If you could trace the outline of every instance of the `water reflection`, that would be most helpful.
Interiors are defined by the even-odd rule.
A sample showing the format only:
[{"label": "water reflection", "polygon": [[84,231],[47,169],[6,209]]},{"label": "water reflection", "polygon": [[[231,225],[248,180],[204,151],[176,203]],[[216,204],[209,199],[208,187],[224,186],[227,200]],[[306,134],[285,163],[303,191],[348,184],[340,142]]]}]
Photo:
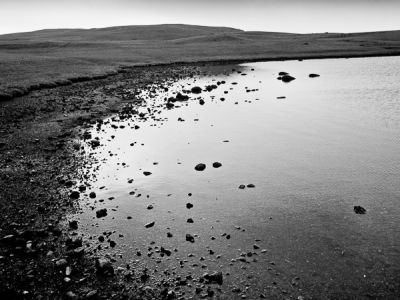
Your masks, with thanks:
[{"label": "water reflection", "polygon": [[[116,248],[103,247],[98,253],[111,253],[122,266],[127,263],[159,271],[150,273],[154,280],[161,278],[164,271],[197,277],[206,271],[222,270],[225,284],[220,288],[227,294],[237,286],[251,297],[261,294],[278,295],[285,293],[310,296],[341,291],[361,293],[368,290],[372,282],[379,290],[383,277],[389,282],[398,274],[400,233],[398,220],[400,192],[400,145],[398,136],[400,116],[399,57],[381,58],[274,62],[212,67],[203,70],[206,75],[196,78],[188,78],[168,85],[168,91],[163,87],[151,87],[141,95],[145,101],[138,111],[152,114],[153,118],[109,119],[99,132],[94,128],[91,135],[99,137],[102,145],[92,153],[98,164],[89,170],[95,177],[90,190],[96,190],[97,198],[84,200],[80,219],[86,233],[95,237],[105,232],[114,232],[110,238],[117,242]],[[174,96],[175,92],[209,85],[218,85],[210,92],[190,95],[190,101],[176,102],[174,109],[165,110],[165,99]],[[280,71],[290,72],[297,79],[287,84],[275,79]],[[93,209],[108,208],[108,217],[97,219]],[[367,209],[367,215],[355,215],[353,205],[361,205]],[[203,172],[194,169],[199,162],[207,165]],[[171,256],[162,255],[161,247],[173,251]],[[319,73],[322,77],[310,79],[308,73]],[[187,233],[194,238],[195,243],[187,242]],[[213,168],[213,162],[221,162],[221,168]],[[145,228],[152,221],[154,226]]]}]

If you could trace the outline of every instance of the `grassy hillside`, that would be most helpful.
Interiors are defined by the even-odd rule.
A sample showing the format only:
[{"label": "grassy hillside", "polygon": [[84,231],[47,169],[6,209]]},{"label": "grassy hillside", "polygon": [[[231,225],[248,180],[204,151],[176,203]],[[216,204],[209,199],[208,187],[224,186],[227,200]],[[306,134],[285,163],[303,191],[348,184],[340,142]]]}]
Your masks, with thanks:
[{"label": "grassy hillside", "polygon": [[262,60],[327,57],[344,57],[382,55],[400,55],[400,31],[342,34],[337,33],[315,34],[299,34],[243,31],[231,28],[184,25],[153,25],[151,26],[130,26],[95,29],[69,29],[43,30],[34,32],[0,35],[0,99],[8,99],[25,93],[30,90],[103,76],[117,72],[123,66],[179,62],[226,60]]}]

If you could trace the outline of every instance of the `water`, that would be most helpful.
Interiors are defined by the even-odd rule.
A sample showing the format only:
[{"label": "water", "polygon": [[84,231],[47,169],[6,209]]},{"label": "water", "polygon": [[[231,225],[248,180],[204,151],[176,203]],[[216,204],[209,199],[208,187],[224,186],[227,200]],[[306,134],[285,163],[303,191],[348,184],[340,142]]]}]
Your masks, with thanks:
[{"label": "water", "polygon": [[[400,268],[400,231],[399,227],[400,199],[400,57],[250,63],[237,66],[209,67],[203,77],[186,79],[173,83],[168,92],[159,91],[151,97],[144,91],[148,107],[156,111],[173,92],[196,85],[203,87],[221,81],[227,81],[215,90],[191,96],[191,100],[172,110],[163,110],[157,115],[158,121],[126,120],[114,123],[126,127],[116,129],[106,124],[99,133],[93,128],[93,136],[99,136],[102,146],[92,153],[98,163],[87,171],[94,176],[89,190],[97,192],[96,200],[85,198],[79,217],[84,233],[95,238],[103,232],[115,232],[109,238],[117,242],[116,248],[103,247],[96,255],[111,254],[123,267],[127,262],[138,269],[148,267],[152,281],[175,277],[161,275],[165,269],[182,276],[190,274],[197,279],[202,273],[221,270],[225,276],[221,289],[227,298],[232,297],[232,287],[238,287],[252,299],[260,294],[279,297],[357,295],[387,293],[396,284]],[[275,79],[279,71],[286,71],[298,79],[287,84]],[[161,248],[178,249],[169,257],[160,257],[160,253],[146,254]],[[93,209],[108,208],[108,216],[97,220]],[[354,205],[362,205],[368,212],[364,215],[356,215],[353,210]],[[204,172],[195,171],[194,166],[200,162],[208,165]],[[184,241],[187,233],[195,235],[195,243]],[[255,188],[238,189],[241,184],[254,184]],[[143,225],[153,220],[156,226],[148,229]],[[310,79],[308,73],[319,73],[322,77]],[[212,162],[222,162],[222,167],[217,169],[212,167]],[[205,105],[199,105],[198,97],[205,99]],[[237,259],[246,253],[246,263]],[[191,209],[185,208],[188,201],[195,206]],[[232,72],[232,67],[248,75]],[[133,130],[131,125],[140,125],[140,129]],[[150,176],[144,176],[143,171],[153,172]],[[194,287],[186,287],[182,290],[194,291]],[[187,218],[193,218],[194,224],[187,223]],[[172,232],[173,238],[167,238],[167,232]],[[253,249],[255,243],[261,249]],[[147,210],[149,204],[155,207]]]}]

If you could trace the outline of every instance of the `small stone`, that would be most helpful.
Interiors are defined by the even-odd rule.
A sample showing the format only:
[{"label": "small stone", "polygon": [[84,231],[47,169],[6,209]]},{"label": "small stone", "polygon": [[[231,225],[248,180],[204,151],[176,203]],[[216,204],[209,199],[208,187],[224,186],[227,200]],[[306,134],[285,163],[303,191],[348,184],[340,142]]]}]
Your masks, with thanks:
[{"label": "small stone", "polygon": [[364,214],[366,213],[366,209],[361,206],[354,206],[354,208],[353,208],[355,213],[358,214]]},{"label": "small stone", "polygon": [[188,241],[192,243],[196,242],[195,241],[194,237],[190,234],[186,234],[186,241]]},{"label": "small stone", "polygon": [[96,267],[97,273],[102,275],[109,276],[114,274],[114,269],[110,261],[104,258],[100,258],[96,260]]},{"label": "small stone", "polygon": [[196,165],[195,168],[196,171],[204,171],[206,169],[206,165],[202,163],[200,163]]},{"label": "small stone", "polygon": [[56,264],[56,267],[62,269],[60,268],[64,268],[66,267],[68,263],[66,259],[59,259],[61,260],[57,260],[55,264]]},{"label": "small stone", "polygon": [[65,275],[68,276],[70,276],[72,272],[72,268],[69,266],[67,267],[66,268]]},{"label": "small stone", "polygon": [[66,298],[69,299],[77,299],[77,295],[71,291],[68,291],[66,294]]},{"label": "small stone", "polygon": [[188,218],[187,221],[187,223],[194,223],[193,219],[192,218]]},{"label": "small stone", "polygon": [[240,184],[242,185],[239,185],[239,189],[245,189],[246,186],[244,184]]},{"label": "small stone", "polygon": [[255,188],[255,185],[253,184],[248,184],[247,187],[250,188]]},{"label": "small stone", "polygon": [[70,198],[73,199],[79,199],[80,195],[81,194],[77,191],[72,191],[70,194]]},{"label": "small stone", "polygon": [[78,229],[78,222],[75,220],[69,222],[69,227],[74,230]]},{"label": "small stone", "polygon": [[196,86],[192,88],[191,91],[192,93],[196,94],[200,94],[202,91],[201,87]]},{"label": "small stone", "polygon": [[148,171],[144,171],[143,174],[146,176],[150,176],[152,173]]},{"label": "small stone", "polygon": [[223,283],[223,276],[222,272],[214,272],[210,274],[209,273],[205,273],[203,276],[204,280],[205,278],[206,283],[216,283],[220,285],[224,284]]},{"label": "small stone", "polygon": [[95,192],[91,192],[89,195],[89,197],[93,199],[96,198],[96,193]]},{"label": "small stone", "polygon": [[147,209],[150,210],[154,208],[153,205],[151,205],[151,204],[147,206]]},{"label": "small stone", "polygon": [[189,209],[193,208],[193,204],[191,203],[187,203],[186,205],[187,209]]},{"label": "small stone", "polygon": [[313,78],[320,77],[320,75],[318,74],[312,73],[308,75],[310,76],[308,77]]},{"label": "small stone", "polygon": [[98,298],[97,297],[97,290],[91,290],[93,291],[89,291],[85,296],[85,299],[89,300],[94,299]]},{"label": "small stone", "polygon": [[147,228],[150,228],[154,226],[155,224],[154,220],[153,222],[152,222],[145,224],[146,229]]},{"label": "small stone", "polygon": [[97,210],[96,213],[96,217],[99,218],[107,216],[107,209],[105,208],[103,209]]},{"label": "small stone", "polygon": [[223,165],[219,162],[214,162],[213,165],[214,168],[219,168]]},{"label": "small stone", "polygon": [[296,79],[296,78],[289,75],[283,75],[281,78],[282,81],[286,83],[290,82]]}]

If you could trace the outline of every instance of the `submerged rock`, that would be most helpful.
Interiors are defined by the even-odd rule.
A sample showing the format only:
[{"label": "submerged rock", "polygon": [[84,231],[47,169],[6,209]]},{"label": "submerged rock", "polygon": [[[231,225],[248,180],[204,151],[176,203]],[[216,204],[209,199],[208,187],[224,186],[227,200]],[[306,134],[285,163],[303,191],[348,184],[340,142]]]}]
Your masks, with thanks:
[{"label": "submerged rock", "polygon": [[318,74],[312,73],[308,75],[310,76],[308,77],[313,78],[320,77],[320,75]]}]

